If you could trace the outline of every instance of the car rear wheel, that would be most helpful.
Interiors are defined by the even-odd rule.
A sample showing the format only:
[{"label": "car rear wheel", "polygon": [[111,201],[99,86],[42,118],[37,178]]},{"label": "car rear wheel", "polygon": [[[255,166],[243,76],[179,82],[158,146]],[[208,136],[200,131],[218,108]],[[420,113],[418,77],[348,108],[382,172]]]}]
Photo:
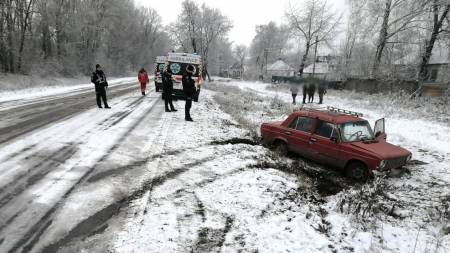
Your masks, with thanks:
[{"label": "car rear wheel", "polygon": [[288,154],[288,150],[287,145],[285,142],[282,141],[278,141],[274,143],[275,151],[275,152],[281,156],[286,156]]},{"label": "car rear wheel", "polygon": [[357,181],[366,181],[369,176],[369,172],[366,165],[361,162],[352,162],[348,164],[346,168],[346,175],[347,177]]}]

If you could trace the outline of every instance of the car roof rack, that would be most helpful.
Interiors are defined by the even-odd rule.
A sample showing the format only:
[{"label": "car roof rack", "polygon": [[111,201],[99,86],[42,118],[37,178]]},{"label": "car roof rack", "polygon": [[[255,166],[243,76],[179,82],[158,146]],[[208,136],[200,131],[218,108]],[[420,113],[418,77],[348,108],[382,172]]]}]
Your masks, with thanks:
[{"label": "car roof rack", "polygon": [[358,117],[363,117],[363,114],[361,113],[348,110],[338,108],[331,106],[327,106],[327,110],[331,112],[339,113]]}]

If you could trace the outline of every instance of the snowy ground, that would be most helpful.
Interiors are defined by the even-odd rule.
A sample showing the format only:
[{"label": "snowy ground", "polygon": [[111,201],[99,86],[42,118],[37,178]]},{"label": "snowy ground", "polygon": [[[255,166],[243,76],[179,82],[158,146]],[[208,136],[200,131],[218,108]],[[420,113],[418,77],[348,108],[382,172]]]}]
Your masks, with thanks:
[{"label": "snowy ground", "polygon": [[[209,89],[202,89],[200,102],[193,105],[193,123],[184,121],[183,101],[174,103],[179,112],[166,114],[159,94],[152,92],[146,97],[138,96],[138,90],[121,93],[111,100],[112,110],[99,110],[93,105],[0,144],[0,252],[289,252],[448,252],[450,248],[450,235],[443,233],[442,227],[449,222],[449,206],[450,130],[448,126],[428,120],[401,118],[402,114],[388,115],[361,100],[340,98],[338,92],[326,97],[327,104],[358,110],[364,113],[370,121],[382,116],[387,117],[389,140],[411,150],[417,163],[407,166],[410,172],[399,177],[378,178],[363,185],[352,185],[338,172],[328,170],[298,157],[280,158],[256,142],[257,129],[261,121],[282,119],[293,109],[287,89],[274,90],[263,84],[231,81],[211,83]],[[47,96],[45,100],[69,96],[78,91],[62,91]],[[16,108],[15,101],[9,101],[2,109]]]}]

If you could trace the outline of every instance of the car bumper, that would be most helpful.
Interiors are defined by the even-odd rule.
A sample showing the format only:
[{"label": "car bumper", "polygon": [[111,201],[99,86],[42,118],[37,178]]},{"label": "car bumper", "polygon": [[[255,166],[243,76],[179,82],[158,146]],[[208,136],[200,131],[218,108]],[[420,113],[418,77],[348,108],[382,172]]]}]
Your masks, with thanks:
[{"label": "car bumper", "polygon": [[412,158],[409,156],[405,156],[403,157],[393,158],[385,160],[386,161],[384,166],[379,166],[377,169],[380,171],[388,171],[393,169],[397,169],[402,167],[407,164],[407,162]]}]

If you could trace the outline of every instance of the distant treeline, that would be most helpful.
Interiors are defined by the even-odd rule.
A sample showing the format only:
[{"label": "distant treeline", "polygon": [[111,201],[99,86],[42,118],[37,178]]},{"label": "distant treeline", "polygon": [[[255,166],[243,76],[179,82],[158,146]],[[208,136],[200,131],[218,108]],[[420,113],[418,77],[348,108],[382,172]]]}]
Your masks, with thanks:
[{"label": "distant treeline", "polygon": [[96,62],[100,63],[112,74],[122,74],[128,71],[135,71],[142,67],[151,68],[155,56],[167,53],[171,48],[170,38],[161,25],[161,19],[154,9],[149,8],[137,7],[132,0],[0,0],[0,72],[23,73],[37,72],[43,75],[55,73],[70,75],[89,74]]}]

